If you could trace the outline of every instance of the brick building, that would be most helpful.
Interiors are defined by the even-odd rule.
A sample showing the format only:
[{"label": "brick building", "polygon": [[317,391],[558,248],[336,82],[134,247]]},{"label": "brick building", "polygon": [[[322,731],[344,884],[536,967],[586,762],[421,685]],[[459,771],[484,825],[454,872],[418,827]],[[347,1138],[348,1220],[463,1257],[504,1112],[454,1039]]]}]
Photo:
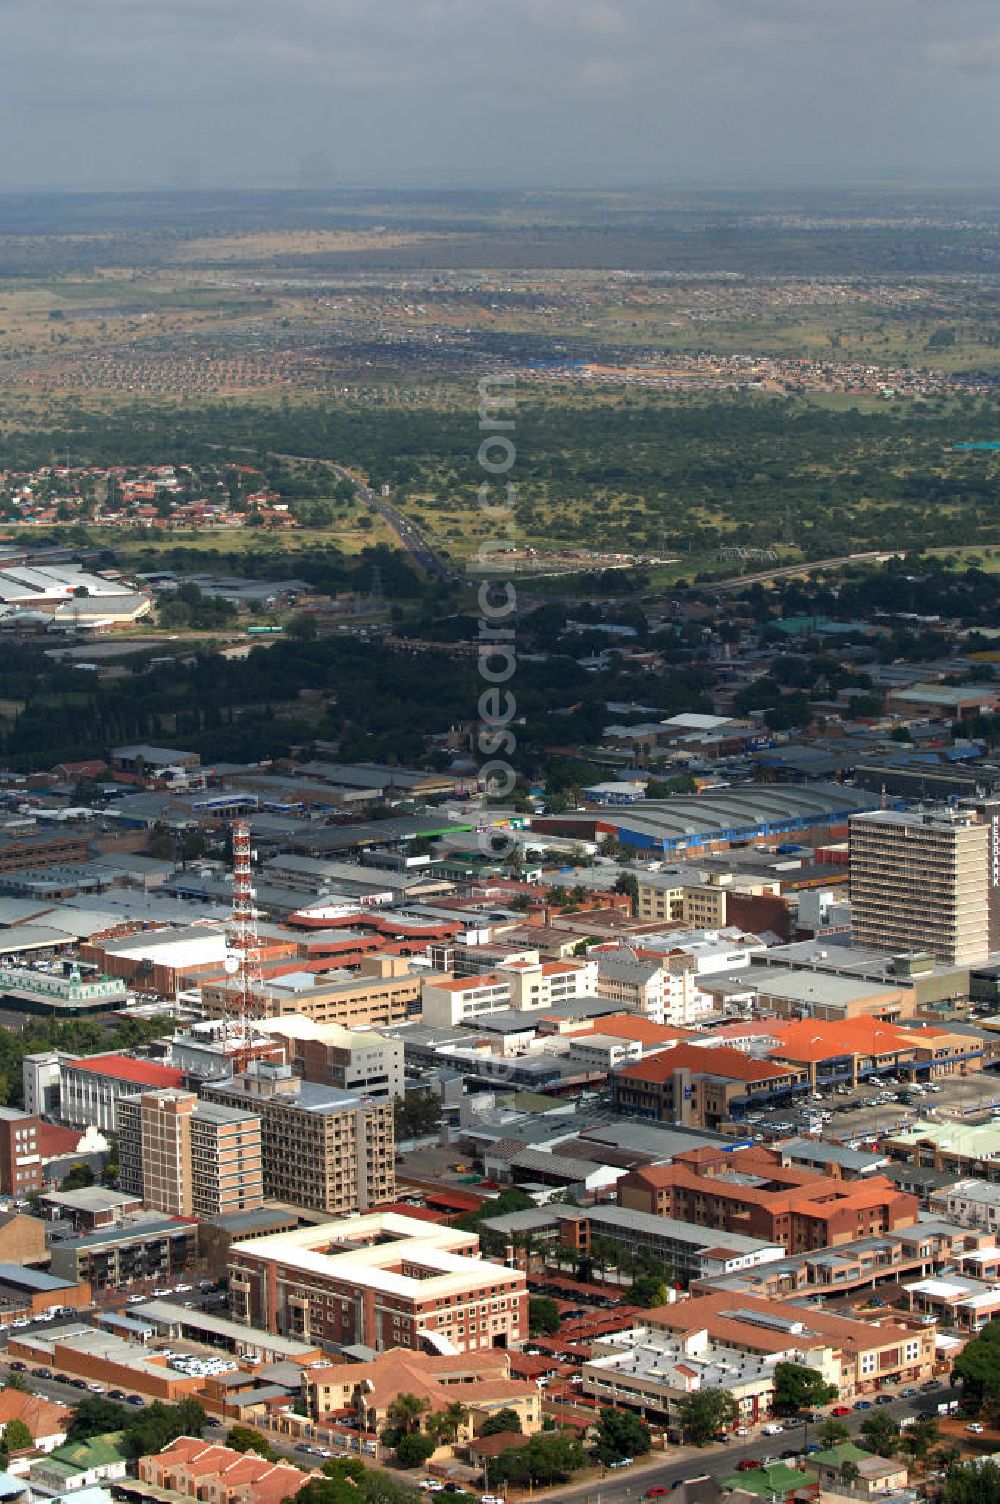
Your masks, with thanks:
[{"label": "brick building", "polygon": [[741,1232],[753,1237],[780,1242],[789,1254],[834,1246],[862,1237],[878,1235],[917,1223],[919,1199],[899,1190],[884,1176],[873,1176],[863,1181],[847,1181],[782,1164],[779,1153],[759,1147],[722,1153],[708,1147],[679,1153],[670,1164],[648,1166],[630,1171],[617,1182],[619,1206],[725,1232]]},{"label": "brick building", "polygon": [[527,1293],[525,1272],[491,1263],[478,1257],[478,1239],[472,1234],[390,1213],[332,1223],[232,1245],[228,1292],[234,1317],[264,1330],[297,1338],[349,1345],[362,1343],[380,1352],[393,1347],[448,1353],[510,1347],[527,1335]]}]

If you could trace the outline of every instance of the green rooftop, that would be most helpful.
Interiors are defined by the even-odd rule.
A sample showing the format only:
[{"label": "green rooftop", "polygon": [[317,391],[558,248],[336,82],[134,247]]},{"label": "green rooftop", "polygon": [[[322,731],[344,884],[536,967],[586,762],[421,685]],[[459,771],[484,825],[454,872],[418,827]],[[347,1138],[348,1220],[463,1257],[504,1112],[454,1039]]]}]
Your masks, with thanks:
[{"label": "green rooftop", "polygon": [[776,1494],[782,1497],[795,1489],[808,1487],[814,1480],[800,1470],[792,1467],[782,1461],[768,1467],[731,1474],[721,1480],[722,1487],[746,1490],[765,1497]]},{"label": "green rooftop", "polygon": [[818,1463],[826,1467],[839,1468],[845,1462],[860,1463],[871,1459],[872,1454],[856,1446],[853,1442],[845,1441],[823,1451],[811,1454],[807,1460],[811,1463]]},{"label": "green rooftop", "polygon": [[45,1460],[64,1464],[76,1472],[84,1471],[100,1466],[105,1466],[126,1459],[127,1454],[124,1448],[124,1431],[116,1431],[93,1437],[86,1441],[68,1442],[53,1450]]}]

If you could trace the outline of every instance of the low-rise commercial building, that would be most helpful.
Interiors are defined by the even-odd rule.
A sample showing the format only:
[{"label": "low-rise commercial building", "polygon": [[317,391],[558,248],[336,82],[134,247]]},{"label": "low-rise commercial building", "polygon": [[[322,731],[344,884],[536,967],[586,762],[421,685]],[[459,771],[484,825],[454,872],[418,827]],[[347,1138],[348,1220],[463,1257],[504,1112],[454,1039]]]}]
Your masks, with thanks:
[{"label": "low-rise commercial building", "polygon": [[122,1228],[114,1227],[53,1242],[51,1246],[51,1272],[72,1283],[85,1281],[95,1290],[127,1288],[135,1282],[163,1279],[167,1281],[180,1275],[197,1256],[197,1226],[189,1220],[177,1221],[153,1215]]},{"label": "low-rise commercial building", "polygon": [[118,1131],[118,1102],[141,1091],[183,1087],[183,1073],[172,1067],[122,1054],[103,1054],[62,1062],[60,1070],[60,1116],[65,1123],[80,1127],[94,1126],[106,1133]]},{"label": "low-rise commercial building", "polygon": [[807,1079],[800,1067],[754,1058],[742,1051],[722,1046],[680,1044],[617,1070],[611,1077],[613,1107],[623,1115],[713,1129],[722,1124],[740,1119],[751,1107],[772,1105],[806,1089]]},{"label": "low-rise commercial building", "polygon": [[390,1420],[390,1407],[401,1392],[415,1395],[426,1403],[428,1413],[439,1411],[456,1402],[466,1407],[466,1417],[459,1423],[458,1440],[466,1440],[479,1433],[487,1419],[501,1410],[511,1410],[517,1415],[522,1436],[528,1437],[541,1429],[541,1393],[536,1383],[511,1378],[509,1354],[498,1349],[442,1356],[392,1349],[369,1362],[310,1367],[302,1375],[309,1414],[317,1421],[346,1417],[363,1432],[379,1435]]},{"label": "low-rise commercial building", "polygon": [[293,1336],[348,1345],[362,1343],[379,1351],[397,1347],[450,1354],[511,1346],[527,1334],[527,1295],[524,1271],[502,1267],[479,1258],[476,1236],[392,1213],[345,1220],[232,1246],[229,1287],[233,1316],[266,1330]]},{"label": "low-rise commercial building", "polygon": [[727,1292],[717,1292],[646,1312],[647,1326],[690,1336],[702,1333],[715,1342],[726,1342],[745,1353],[798,1362],[817,1369],[828,1383],[834,1384],[843,1400],[898,1383],[928,1378],[935,1361],[935,1327],[893,1319],[870,1322],[839,1316],[819,1306],[788,1301],[777,1306],[766,1300],[750,1296],[734,1297]]},{"label": "low-rise commercial building", "polygon": [[961,1178],[977,1178],[1000,1183],[1000,1121],[979,1124],[950,1121],[918,1121],[906,1130],[899,1130],[884,1139],[883,1148],[892,1158],[907,1161],[921,1167],[950,1172]]},{"label": "low-rise commercial building", "polygon": [[[426,968],[414,967],[406,957],[377,955],[363,958],[356,973],[349,975],[318,976],[311,972],[295,973],[269,980],[262,997],[262,1010],[265,1018],[279,1018],[288,1014],[303,1015],[319,1024],[334,1023],[350,1028],[368,1028],[400,1023],[421,1014],[421,987],[427,976]],[[207,1019],[231,1016],[237,996],[234,984],[228,980],[214,980],[202,986],[202,1003]]]}]

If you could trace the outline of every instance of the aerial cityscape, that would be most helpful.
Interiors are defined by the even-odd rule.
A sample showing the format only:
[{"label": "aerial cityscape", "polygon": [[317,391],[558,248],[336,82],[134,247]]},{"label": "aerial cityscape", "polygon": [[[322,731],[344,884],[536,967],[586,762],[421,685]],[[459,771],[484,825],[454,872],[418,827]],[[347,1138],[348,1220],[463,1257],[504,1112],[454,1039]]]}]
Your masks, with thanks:
[{"label": "aerial cityscape", "polygon": [[12,0],[5,9],[5,94],[19,139],[0,176],[0,1504],[581,1504],[1000,1504],[1000,205],[996,21],[986,4],[565,0],[544,3],[159,0],[140,6]]}]

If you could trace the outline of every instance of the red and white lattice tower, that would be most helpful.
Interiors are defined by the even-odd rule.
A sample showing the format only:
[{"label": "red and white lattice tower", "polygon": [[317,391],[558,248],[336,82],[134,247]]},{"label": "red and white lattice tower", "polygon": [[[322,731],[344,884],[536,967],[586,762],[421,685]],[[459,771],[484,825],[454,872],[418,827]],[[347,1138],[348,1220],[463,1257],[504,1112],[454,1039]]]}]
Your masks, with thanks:
[{"label": "red and white lattice tower", "polygon": [[227,1019],[227,1040],[231,1041],[236,1054],[246,1051],[249,1045],[252,1022],[261,1016],[264,1004],[260,949],[252,874],[252,857],[250,827],[246,821],[236,821],[232,827],[233,869],[233,895],[231,921],[227,939],[230,954],[226,965],[234,983]]}]

